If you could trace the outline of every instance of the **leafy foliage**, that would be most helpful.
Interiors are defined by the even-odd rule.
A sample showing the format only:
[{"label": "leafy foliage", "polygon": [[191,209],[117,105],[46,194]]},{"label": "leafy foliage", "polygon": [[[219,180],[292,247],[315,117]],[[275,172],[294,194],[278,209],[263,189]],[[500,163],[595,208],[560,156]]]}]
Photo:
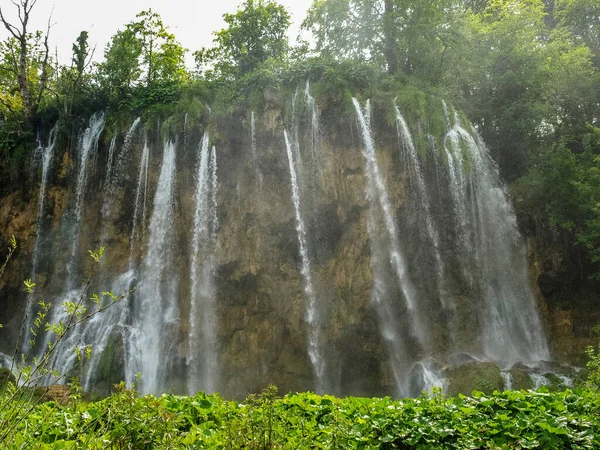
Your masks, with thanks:
[{"label": "leafy foliage", "polygon": [[474,391],[473,397],[460,396],[449,400],[436,395],[404,400],[322,397],[311,393],[293,394],[278,397],[275,388],[269,388],[259,396],[251,396],[241,403],[226,401],[215,395],[198,394],[190,397],[171,395],[137,397],[135,392],[120,384],[119,391],[108,398],[94,403],[77,402],[66,405],[47,403],[39,405],[21,426],[12,444],[16,449],[24,442],[39,444],[43,448],[101,448],[110,442],[116,448],[347,448],[351,449],[402,448],[545,448],[596,448],[600,443],[600,418],[597,413],[600,403],[600,397],[593,391],[567,391],[555,393],[526,391],[508,391],[488,396]]},{"label": "leafy foliage", "polygon": [[228,27],[215,33],[214,47],[209,49],[205,48],[194,53],[199,71],[212,73],[227,77],[236,77],[243,76],[258,68],[269,59],[277,59],[284,58],[288,49],[286,33],[290,25],[290,16],[284,7],[271,0],[246,0],[235,14],[225,14],[223,17]]},{"label": "leafy foliage", "polygon": [[[64,373],[54,366],[53,355],[58,346],[76,326],[103,312],[116,303],[124,299],[126,295],[117,296],[110,292],[102,292],[102,299],[95,293],[91,298],[93,306],[88,308],[86,298],[93,276],[103,256],[104,248],[100,247],[97,251],[88,251],[95,264],[95,269],[85,283],[81,294],[73,301],[65,300],[62,306],[64,313],[64,319],[54,323],[49,321],[52,305],[40,299],[38,303],[39,307],[30,329],[26,331],[27,313],[23,317],[10,366],[1,370],[0,379],[0,443],[10,443],[14,441],[20,427],[28,425],[28,421],[36,416],[36,410],[54,388],[61,385],[91,357],[91,347],[75,348],[75,364]],[[27,295],[26,312],[34,298],[36,284],[31,279],[23,281]],[[10,244],[5,262],[0,268],[0,278],[18,245],[13,235],[10,240]],[[73,401],[79,399],[81,394],[76,380],[72,380],[70,387]],[[47,337],[41,349],[41,356],[36,356],[34,351],[40,342],[38,339],[43,336]],[[23,344],[24,352],[20,353],[22,340],[28,338]]]},{"label": "leafy foliage", "polygon": [[186,77],[183,63],[185,50],[176,40],[174,35],[168,32],[159,15],[150,9],[140,13],[136,16],[138,20],[128,23],[124,30],[116,33],[113,37],[105,52],[105,61],[99,65],[98,72],[99,82],[108,93],[111,98],[118,99],[122,102],[127,100],[133,93],[135,88],[142,87],[137,91],[141,94],[141,103],[133,104],[137,107],[151,105],[155,103],[169,103],[177,97],[167,92],[184,81]]}]

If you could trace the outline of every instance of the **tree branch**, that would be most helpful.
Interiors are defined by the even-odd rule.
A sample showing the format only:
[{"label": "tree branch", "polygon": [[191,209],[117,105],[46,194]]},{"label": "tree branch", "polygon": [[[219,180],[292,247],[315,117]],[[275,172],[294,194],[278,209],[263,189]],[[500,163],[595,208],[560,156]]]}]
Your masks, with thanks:
[{"label": "tree branch", "polygon": [[9,23],[5,18],[2,11],[2,8],[0,8],[0,19],[9,33],[16,39],[19,39],[18,30],[15,26]]}]

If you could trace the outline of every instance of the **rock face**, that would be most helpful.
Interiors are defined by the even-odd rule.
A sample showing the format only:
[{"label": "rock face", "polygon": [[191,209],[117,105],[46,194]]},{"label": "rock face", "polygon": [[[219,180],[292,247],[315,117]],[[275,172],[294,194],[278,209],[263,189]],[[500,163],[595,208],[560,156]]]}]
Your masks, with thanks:
[{"label": "rock face", "polygon": [[[465,186],[464,199],[473,199],[474,180],[451,184],[453,174],[470,174],[475,161],[461,155],[469,150],[459,135],[455,149],[448,139],[452,125],[441,115],[440,136],[427,135],[435,119],[419,115],[408,119],[420,162],[418,174],[396,126],[385,119],[391,104],[376,104],[369,123],[374,139],[376,164],[384,184],[386,203],[368,196],[370,180],[364,152],[365,142],[354,110],[349,106],[344,114],[318,111],[309,96],[275,100],[272,92],[262,113],[240,110],[227,117],[216,117],[208,124],[173,120],[162,127],[163,140],[151,124],[131,128],[131,135],[117,134],[112,161],[110,155],[112,129],[106,129],[90,152],[81,192],[76,181],[81,179],[81,143],[68,148],[58,143],[40,217],[36,192],[25,193],[18,191],[0,200],[0,232],[3,238],[15,234],[21,247],[0,283],[0,340],[6,353],[15,342],[25,305],[19,281],[31,270],[32,252],[37,251],[37,295],[58,304],[66,298],[77,298],[91,265],[86,250],[106,246],[106,254],[90,287],[90,292],[114,291],[117,296],[139,286],[129,297],[75,330],[57,352],[55,363],[67,371],[75,347],[92,344],[94,357],[80,372],[84,387],[105,392],[122,378],[130,384],[140,370],[143,390],[184,392],[209,388],[201,383],[212,376],[211,387],[229,397],[243,397],[274,383],[282,392],[315,390],[317,377],[326,392],[339,395],[417,395],[428,383],[408,388],[403,380],[419,361],[432,357],[444,362],[451,353],[463,352],[487,356],[483,329],[490,319],[482,312],[491,306],[481,300],[497,280],[483,277],[484,269],[460,259],[471,232],[467,223],[483,210],[465,210],[464,221],[451,206],[457,200],[446,186]],[[460,372],[469,363],[447,373],[451,393],[502,388],[499,365],[513,364],[489,354],[495,363],[477,363],[468,374]],[[576,358],[559,340],[575,341],[577,332],[561,323],[560,313],[548,307],[539,295],[554,352],[562,359]],[[415,291],[416,307],[407,304],[405,287],[397,282],[394,255],[373,263],[374,252],[390,253],[381,235],[402,250]],[[305,230],[309,274],[304,271],[284,130],[296,169],[300,219]],[[194,235],[210,237],[214,231],[215,247],[199,245],[196,276],[191,266]],[[165,166],[168,137],[175,151],[173,185],[168,184]],[[206,132],[210,136],[205,171],[201,167],[202,139]],[[307,276],[316,297],[316,310],[307,310]],[[198,203],[199,177],[207,176],[203,200]],[[173,193],[161,204],[159,187],[168,186]],[[192,277],[198,276],[198,298],[191,299]],[[393,221],[397,236],[390,238],[386,213]],[[429,220],[424,214],[422,191],[427,195]],[[205,234],[195,232],[210,215]],[[162,223],[157,216],[159,206],[166,208]],[[492,186],[499,199],[503,194],[501,186]],[[212,145],[216,148],[214,160],[209,156]],[[385,296],[377,296],[381,286],[385,286]],[[517,301],[528,302],[526,292]],[[427,380],[425,368],[418,380]],[[76,211],[78,197],[84,206]]]},{"label": "rock face", "polygon": [[446,370],[446,378],[448,385],[445,393],[450,396],[455,396],[459,394],[470,395],[474,389],[490,395],[495,390],[501,391],[504,387],[504,381],[501,375],[500,370],[494,363],[486,362],[473,362]]}]

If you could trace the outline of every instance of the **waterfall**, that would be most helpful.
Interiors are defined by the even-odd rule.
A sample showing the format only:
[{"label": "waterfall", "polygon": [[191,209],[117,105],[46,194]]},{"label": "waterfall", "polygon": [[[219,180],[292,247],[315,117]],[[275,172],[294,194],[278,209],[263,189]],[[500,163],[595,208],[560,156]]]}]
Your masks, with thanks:
[{"label": "waterfall", "polygon": [[109,147],[108,157],[107,162],[106,175],[104,183],[105,189],[105,199],[104,204],[106,204],[106,193],[107,189],[106,188],[110,185],[111,179],[113,162],[114,158],[114,153],[116,145],[116,140],[117,136],[115,134],[111,140]]},{"label": "waterfall", "polygon": [[304,92],[307,106],[310,113],[310,126],[311,148],[311,159],[312,159],[314,175],[320,174],[322,164],[321,163],[321,154],[320,149],[321,133],[319,119],[319,112],[314,98],[310,92],[310,81],[307,79]]},{"label": "waterfall", "polygon": [[[277,122],[261,125],[261,116],[251,110],[235,134],[219,133],[219,156],[207,132],[201,138],[186,114],[177,140],[156,144],[156,129],[143,142],[139,117],[97,151],[105,125],[102,113],[92,116],[76,142],[75,169],[50,192],[57,127],[39,145],[41,185],[32,209],[37,210],[37,227],[32,257],[33,275],[48,290],[44,293],[55,305],[48,320],[53,324],[68,319],[61,302],[78,300],[82,290],[80,272],[84,272],[83,245],[91,241],[111,242],[110,257],[100,270],[108,275],[95,280],[90,293],[107,288],[119,296],[138,286],[134,294],[74,328],[57,347],[49,365],[63,373],[79,367],[74,348],[92,345],[92,358],[79,373],[83,390],[104,392],[104,387],[122,377],[130,385],[140,371],[142,393],[216,391],[234,397],[259,388],[269,378],[289,389],[313,388],[320,393],[408,396],[446,386],[445,371],[467,363],[496,362],[508,386],[513,363],[550,359],[528,274],[525,247],[497,169],[477,133],[461,122],[453,109],[444,105],[447,128],[432,137],[424,125],[421,137],[400,104],[390,103],[393,122],[371,118],[371,102],[353,101],[356,117],[351,117],[357,145],[333,142],[344,130],[324,126],[308,80],[293,93],[290,122],[273,141],[270,132]],[[57,212],[71,199],[59,228],[49,226],[51,196]],[[305,357],[288,370],[289,359],[297,356],[297,336],[305,336]],[[39,359],[51,339],[44,333],[35,347]],[[290,276],[289,247],[295,248],[296,276]],[[35,307],[28,307],[27,329],[33,325]],[[427,138],[427,155],[419,154],[420,140]],[[299,313],[302,317],[274,324],[277,319]],[[297,290],[294,304],[285,301],[285,294]],[[162,160],[150,161],[152,151],[162,151]],[[286,155],[273,153],[274,145],[285,146]],[[381,129],[381,147],[376,149],[375,138]],[[272,210],[262,218],[267,202]],[[53,240],[54,252],[45,251]],[[397,168],[404,163],[405,177]]]},{"label": "waterfall", "polygon": [[42,228],[43,214],[47,185],[55,147],[56,143],[58,124],[51,129],[48,139],[48,143],[45,148],[40,145],[39,150],[41,154],[42,164],[42,175],[38,203],[38,207],[36,229],[36,239],[32,259],[32,277],[35,281],[35,277],[37,270],[39,255],[39,250]]},{"label": "waterfall", "polygon": [[190,301],[188,365],[188,390],[191,395],[201,389],[207,392],[215,392],[217,387],[218,363],[216,332],[215,289],[213,280],[215,268],[216,231],[218,226],[216,213],[217,209],[217,163],[215,146],[209,153],[209,136],[206,131],[200,144],[199,161],[197,165],[194,226],[191,250],[190,273],[191,284]]},{"label": "waterfall", "polygon": [[[126,133],[122,147],[117,157],[117,160],[113,167],[114,154],[116,145],[116,138],[112,139],[109,149],[109,155],[107,163],[107,172],[104,193],[104,198],[102,206],[102,218],[104,222],[111,216],[111,207],[116,194],[118,185],[123,176],[124,167],[132,145],[134,134],[141,121],[141,117],[137,117],[134,121]],[[106,236],[102,236],[101,241],[104,241]]]},{"label": "waterfall", "polygon": [[[52,162],[57,137],[58,123],[50,131],[47,144],[44,148],[41,144],[38,149],[41,154],[42,166],[42,173],[38,203],[36,227],[36,236],[35,243],[32,255],[32,268],[31,272],[33,281],[36,281],[36,276],[38,268],[40,248],[41,244],[43,224],[45,199],[50,169]],[[30,302],[27,306],[26,313],[27,317],[24,331],[25,335],[22,340],[22,344],[21,353],[26,354],[29,349],[29,331],[33,324],[36,307],[34,303]]]},{"label": "waterfall", "polygon": [[408,274],[405,258],[400,248],[397,229],[384,181],[376,158],[375,147],[370,126],[370,101],[367,100],[364,113],[357,99],[353,99],[363,138],[363,156],[365,161],[366,175],[365,195],[369,204],[369,211],[367,219],[367,227],[371,249],[371,264],[373,275],[373,283],[372,300],[380,320],[383,336],[389,347],[391,363],[399,395],[403,395],[406,389],[404,384],[407,366],[406,346],[400,335],[401,330],[395,311],[397,307],[391,297],[388,284],[383,273],[387,262],[391,266],[402,292],[409,320],[410,332],[423,347],[427,340],[417,307],[416,293]]},{"label": "waterfall", "polygon": [[155,393],[164,388],[166,372],[166,353],[173,339],[169,332],[169,326],[178,320],[177,291],[177,276],[169,271],[173,264],[173,251],[174,223],[173,200],[176,170],[175,159],[176,150],[174,142],[168,141],[165,145],[162,165],[156,190],[152,215],[150,220],[148,244],[141,271],[143,283],[139,287],[139,293],[136,297],[138,311],[137,324],[143,336],[140,346],[144,349],[138,368],[143,375],[140,388],[143,393]]},{"label": "waterfall", "polygon": [[308,300],[306,317],[309,325],[309,333],[308,352],[312,364],[315,377],[317,392],[323,392],[324,388],[324,382],[325,362],[321,353],[320,338],[320,320],[316,296],[313,285],[311,273],[311,268],[308,250],[306,231],[300,208],[300,193],[297,178],[295,159],[293,146],[288,137],[287,131],[284,131],[284,136],[289,166],[296,225],[297,238],[299,243],[302,266],[301,272],[304,279],[304,291]]},{"label": "waterfall", "polygon": [[425,220],[425,228],[432,245],[435,259],[436,275],[436,281],[440,295],[440,300],[443,307],[449,309],[455,309],[456,305],[454,304],[453,299],[448,298],[444,288],[445,266],[441,258],[439,236],[437,231],[434,226],[430,207],[429,198],[426,187],[425,182],[418,155],[408,126],[397,105],[394,104],[395,109],[398,138],[405,152],[407,159],[409,171],[411,168],[416,181],[418,198],[420,202],[420,209]]},{"label": "waterfall", "polygon": [[481,310],[482,318],[481,339],[485,356],[496,363],[509,365],[518,361],[549,360],[549,352],[528,275],[525,247],[518,230],[514,211],[500,182],[498,170],[492,160],[486,147],[480,143],[478,137],[469,133],[461,126],[459,118],[455,116],[454,124],[445,138],[451,144],[445,148],[448,159],[448,168],[457,225],[457,234],[467,238],[462,240],[462,245],[466,252],[460,256],[465,265],[463,270],[476,277],[484,300]]},{"label": "waterfall", "polygon": [[[112,340],[118,339],[123,347],[124,380],[129,386],[135,380],[135,362],[139,360],[141,353],[140,341],[141,333],[131,325],[130,299],[123,299],[103,313],[93,316],[84,326],[84,330],[80,332],[83,337],[83,343],[93,344],[92,355],[82,378],[81,383],[83,388],[88,391],[92,391],[95,385],[98,370],[105,356],[104,351],[115,351],[108,348],[110,344],[116,345]],[[128,267],[128,271],[118,276],[111,286],[113,292],[118,296],[127,292],[134,286],[136,280],[134,250],[136,240],[140,211],[145,205],[149,156],[149,148],[146,141],[140,159],[130,243],[130,249]],[[143,220],[139,227],[143,228]],[[108,187],[107,182],[104,187]]]},{"label": "waterfall", "polygon": [[145,139],[139,166],[139,171],[136,191],[134,211],[130,241],[129,270],[133,270],[133,266],[135,261],[133,257],[136,240],[136,230],[138,230],[138,222],[140,219],[140,207],[142,214],[141,222],[139,227],[140,233],[143,231],[146,221],[146,205],[148,178],[149,150],[147,139]]},{"label": "waterfall", "polygon": [[[104,127],[104,113],[91,115],[87,129],[80,136],[77,147],[79,159],[79,167],[76,181],[75,202],[67,232],[67,242],[71,244],[70,259],[67,265],[67,278],[60,304],[55,304],[49,314],[48,322],[54,324],[61,322],[66,323],[69,319],[62,302],[65,298],[77,303],[81,289],[77,287],[76,270],[78,262],[78,256],[80,232],[83,219],[88,171],[90,170],[91,162],[97,152],[99,139]],[[52,367],[57,368],[64,372],[71,370],[75,364],[76,358],[74,350],[76,346],[82,347],[81,324],[75,327],[59,344],[52,355],[51,362]],[[41,359],[48,346],[53,335],[48,332],[44,332],[43,345],[39,347],[37,358]]]},{"label": "waterfall", "polygon": [[72,237],[71,244],[71,258],[67,267],[68,275],[66,292],[70,291],[74,288],[76,280],[75,268],[77,264],[77,252],[79,244],[80,231],[85,202],[86,184],[90,157],[95,155],[97,151],[99,138],[104,128],[104,113],[91,115],[88,127],[79,139],[78,147],[79,159],[79,168],[76,183],[75,206],[73,214],[74,218],[74,223],[71,232]]},{"label": "waterfall", "polygon": [[423,343],[425,339],[423,327],[417,317],[416,291],[409,277],[404,255],[399,244],[397,228],[392,212],[392,208],[376,157],[374,143],[370,127],[370,103],[368,99],[363,113],[357,99],[353,99],[362,133],[364,145],[363,154],[366,164],[368,182],[366,196],[370,203],[376,202],[380,206],[386,227],[387,237],[390,243],[389,260],[394,270],[401,287],[405,302],[409,312],[413,317],[413,332]]},{"label": "waterfall", "polygon": [[262,190],[263,182],[263,175],[258,163],[257,144],[256,137],[255,114],[253,110],[251,113],[251,148],[253,163],[256,179],[258,180],[259,186]]}]

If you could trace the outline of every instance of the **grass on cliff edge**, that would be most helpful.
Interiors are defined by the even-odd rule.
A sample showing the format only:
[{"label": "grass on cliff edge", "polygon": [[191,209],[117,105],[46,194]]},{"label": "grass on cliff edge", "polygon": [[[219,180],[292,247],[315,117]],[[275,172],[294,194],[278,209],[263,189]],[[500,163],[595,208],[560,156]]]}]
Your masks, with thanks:
[{"label": "grass on cliff edge", "polygon": [[290,394],[279,397],[275,388],[269,388],[259,396],[251,396],[241,403],[224,400],[217,395],[198,394],[190,397],[170,395],[140,397],[122,385],[114,395],[100,401],[88,403],[75,396],[64,406],[54,402],[42,403],[20,423],[18,431],[11,440],[0,444],[1,448],[72,449],[241,449],[309,448],[326,449],[426,449],[445,448],[454,449],[499,448],[587,449],[600,448],[600,393],[590,390],[569,390],[551,393],[544,390],[495,392],[491,397],[475,391],[472,397],[443,398],[439,393],[414,399],[393,400],[348,397],[343,399],[306,393]]}]

